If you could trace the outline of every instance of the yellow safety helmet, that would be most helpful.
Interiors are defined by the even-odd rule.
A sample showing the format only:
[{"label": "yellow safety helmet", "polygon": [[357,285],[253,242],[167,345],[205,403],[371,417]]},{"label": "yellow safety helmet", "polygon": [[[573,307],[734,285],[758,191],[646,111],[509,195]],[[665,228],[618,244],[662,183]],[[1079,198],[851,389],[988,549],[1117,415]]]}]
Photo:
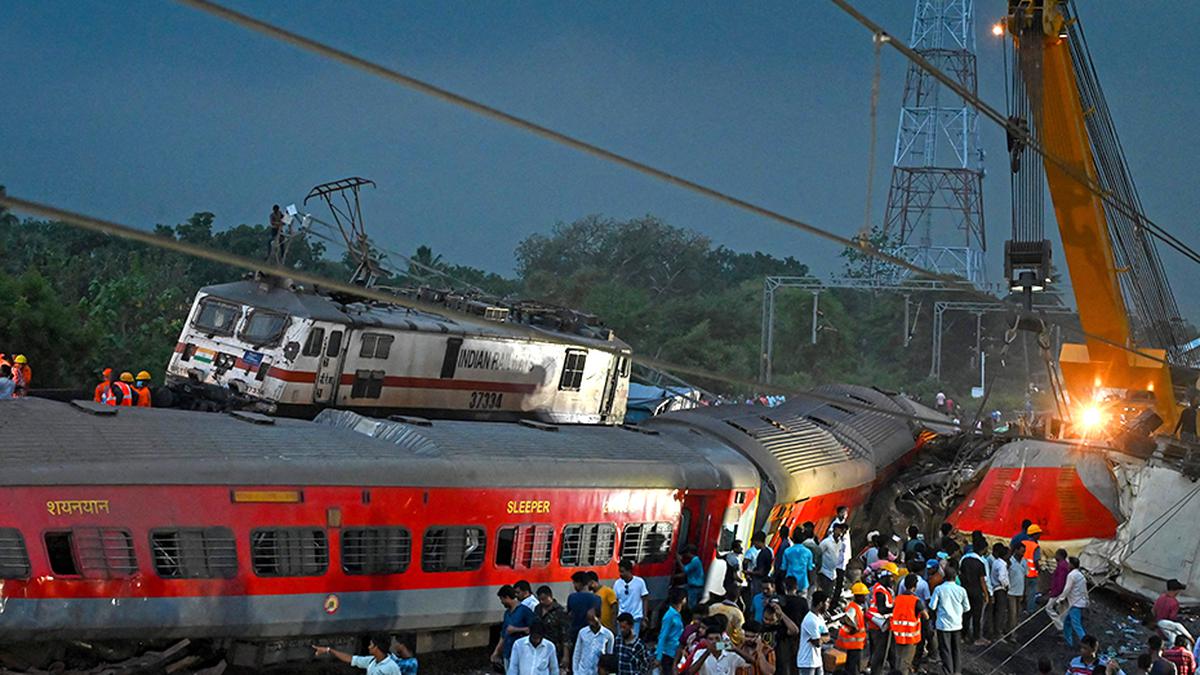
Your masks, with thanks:
[{"label": "yellow safety helmet", "polygon": [[866,596],[870,593],[868,588],[865,584],[861,582],[857,582],[851,587],[851,591],[853,595],[858,596]]},{"label": "yellow safety helmet", "polygon": [[899,570],[896,564],[891,562],[887,562],[880,565],[879,570],[882,572],[886,572],[893,576],[898,576]]},{"label": "yellow safety helmet", "polygon": [[130,383],[134,383],[134,378],[131,372],[126,371],[121,373],[119,378],[121,382]]},{"label": "yellow safety helmet", "polygon": [[147,371],[143,370],[138,373],[136,377],[137,380],[151,380],[151,374]]},{"label": "yellow safety helmet", "polygon": [[1033,535],[1042,533],[1042,528],[1036,524],[1031,524],[1026,531],[1027,535]]},{"label": "yellow safety helmet", "polygon": [[14,358],[15,363],[22,364],[27,364],[27,358],[22,354],[18,355]]}]

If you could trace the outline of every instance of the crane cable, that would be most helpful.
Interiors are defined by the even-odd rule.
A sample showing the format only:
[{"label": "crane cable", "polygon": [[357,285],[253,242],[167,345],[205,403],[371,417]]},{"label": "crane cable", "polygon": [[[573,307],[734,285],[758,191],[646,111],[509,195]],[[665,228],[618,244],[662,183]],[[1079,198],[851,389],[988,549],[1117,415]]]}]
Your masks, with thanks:
[{"label": "crane cable", "polygon": [[[1162,241],[1195,262],[1200,263],[1200,252],[1196,251],[1129,205],[1110,194],[1093,179],[1080,171],[1064,159],[1053,153],[1029,133],[1012,123],[1006,116],[927,60],[918,52],[885,31],[881,26],[859,11],[847,0],[830,0],[837,6],[874,34],[890,35],[887,43],[993,121],[998,124],[1044,158],[1050,161],[1097,196],[1132,219],[1143,221],[1149,231]],[[207,0],[179,0],[187,3],[203,2]]]},{"label": "crane cable", "polygon": [[[657,168],[444,89],[349,53],[207,0],[176,0],[184,4],[235,24],[304,49],[484,116],[524,130],[544,138],[669,183],[734,207],[801,230],[953,287],[948,290],[957,290],[986,302],[1008,307],[1013,305],[981,291],[963,277],[937,273],[877,249],[868,242],[856,241],[748,201]],[[859,13],[842,0],[832,0],[872,27],[874,33],[887,35],[887,43],[915,59],[940,80],[947,81],[957,93],[990,110],[987,104],[955,83],[908,47]],[[1075,335],[1167,365],[1170,361],[1040,315],[1043,319]]]}]

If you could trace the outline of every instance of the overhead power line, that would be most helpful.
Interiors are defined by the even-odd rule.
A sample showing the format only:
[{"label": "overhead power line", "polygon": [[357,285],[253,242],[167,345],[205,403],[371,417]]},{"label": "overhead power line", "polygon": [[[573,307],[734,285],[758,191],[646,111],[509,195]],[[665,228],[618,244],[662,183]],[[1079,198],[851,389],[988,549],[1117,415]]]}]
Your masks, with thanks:
[{"label": "overhead power line", "polygon": [[[1061,157],[1051,152],[1026,130],[1017,126],[1003,113],[989,104],[952,77],[938,68],[918,52],[890,34],[846,0],[830,0],[836,5],[870,31],[875,41],[879,42],[879,35],[887,36],[885,42],[928,73],[963,99],[1047,160],[1053,163],[1104,201],[1128,217],[1144,224],[1151,234],[1195,262],[1200,263],[1200,254],[1142,213],[1133,206],[1113,196],[1094,180]],[[196,0],[182,0],[189,3]]]}]

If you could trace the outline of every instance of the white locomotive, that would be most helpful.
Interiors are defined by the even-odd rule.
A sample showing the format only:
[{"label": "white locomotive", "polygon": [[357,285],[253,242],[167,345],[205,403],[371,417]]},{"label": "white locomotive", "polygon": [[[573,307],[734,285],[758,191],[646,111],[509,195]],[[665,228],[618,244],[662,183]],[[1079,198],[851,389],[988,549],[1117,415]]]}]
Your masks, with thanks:
[{"label": "white locomotive", "polygon": [[[499,420],[530,419],[551,423],[618,424],[624,418],[630,373],[630,348],[587,314],[540,305],[487,303],[469,296],[424,290],[416,292],[422,299],[480,316],[477,321],[467,322],[387,304],[332,296],[263,279],[241,281],[206,287],[199,291],[167,369],[167,384],[180,402],[193,407],[243,407],[282,415],[310,417],[323,408],[351,409],[373,415],[406,414],[426,417]],[[513,322],[547,335],[545,340],[529,337],[529,330],[515,330]]]}]

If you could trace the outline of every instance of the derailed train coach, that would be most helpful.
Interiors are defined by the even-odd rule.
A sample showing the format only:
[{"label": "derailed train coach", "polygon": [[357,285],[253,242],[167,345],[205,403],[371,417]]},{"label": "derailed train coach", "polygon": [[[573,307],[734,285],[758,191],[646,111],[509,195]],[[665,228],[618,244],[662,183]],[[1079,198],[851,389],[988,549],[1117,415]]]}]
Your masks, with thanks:
[{"label": "derailed train coach", "polygon": [[418,289],[425,302],[457,310],[459,319],[356,298],[341,298],[263,278],[204,287],[197,295],[167,367],[167,385],[182,404],[209,409],[234,407],[265,413],[310,418],[326,408],[352,409],[372,415],[404,414],[490,420],[535,419],[551,423],[616,424],[624,418],[631,365],[631,349],[592,316],[566,309],[527,304],[490,304],[470,297]]},{"label": "derailed train coach", "polygon": [[664,596],[680,547],[695,543],[706,563],[754,530],[832,515],[835,504],[860,505],[878,479],[911,454],[928,432],[902,415],[921,412],[905,399],[860,387],[827,387],[818,393],[847,405],[801,396],[780,407],[726,406],[669,414],[638,426],[560,426],[530,421],[515,423],[371,418],[352,411],[324,411],[313,422],[238,411],[220,414],[168,409],[121,408],[25,398],[6,405],[0,472],[0,641],[212,637],[256,639],[342,635],[373,629],[416,633],[426,648],[446,649],[481,644],[500,615],[495,588],[522,578],[565,595],[573,572],[592,569],[611,581],[619,560],[631,560],[657,599]]}]

